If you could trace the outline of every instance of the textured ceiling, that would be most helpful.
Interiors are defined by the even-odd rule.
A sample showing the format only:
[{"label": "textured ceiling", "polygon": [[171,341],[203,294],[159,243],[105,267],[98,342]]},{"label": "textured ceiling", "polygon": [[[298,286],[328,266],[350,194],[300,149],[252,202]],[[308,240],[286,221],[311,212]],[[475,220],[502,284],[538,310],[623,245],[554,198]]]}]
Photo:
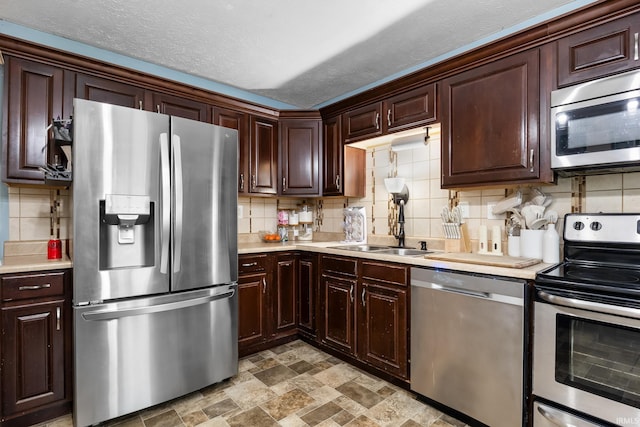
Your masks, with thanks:
[{"label": "textured ceiling", "polygon": [[224,84],[302,108],[313,108],[405,72],[482,39],[562,7],[580,6],[589,0],[342,0],[153,0],[110,0],[92,1],[70,0],[1,0],[0,19],[27,27]]}]

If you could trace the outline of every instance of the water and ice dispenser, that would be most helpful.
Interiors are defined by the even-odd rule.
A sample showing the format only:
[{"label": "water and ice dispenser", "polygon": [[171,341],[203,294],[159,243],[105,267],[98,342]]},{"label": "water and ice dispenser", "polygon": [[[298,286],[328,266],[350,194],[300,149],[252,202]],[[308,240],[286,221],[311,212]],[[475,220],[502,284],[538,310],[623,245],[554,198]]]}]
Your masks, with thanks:
[{"label": "water and ice dispenser", "polygon": [[152,266],[154,262],[155,235],[154,228],[154,205],[149,196],[106,194],[104,200],[100,200],[100,270],[119,268]]}]

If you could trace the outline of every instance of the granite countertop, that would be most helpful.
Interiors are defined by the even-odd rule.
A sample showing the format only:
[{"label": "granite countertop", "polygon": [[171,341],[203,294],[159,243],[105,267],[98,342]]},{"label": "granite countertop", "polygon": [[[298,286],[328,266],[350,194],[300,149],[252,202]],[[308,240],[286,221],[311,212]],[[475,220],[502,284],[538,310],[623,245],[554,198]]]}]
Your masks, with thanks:
[{"label": "granite countertop", "polygon": [[[404,256],[371,252],[348,251],[334,247],[346,244],[336,241],[310,242],[289,242],[277,243],[249,242],[238,243],[238,254],[249,254],[298,250],[376,260],[399,263],[430,268],[437,268],[455,271],[477,273],[531,280],[535,279],[536,273],[551,266],[551,264],[541,263],[522,268],[513,268],[430,259],[429,255],[421,256]],[[0,274],[72,268],[74,263],[66,254],[61,260],[48,260],[45,252],[22,250],[25,246],[20,246],[20,250],[11,252],[4,257],[3,262],[0,266]],[[442,254],[442,251],[434,251],[434,254]],[[39,249],[38,245],[35,249]]]},{"label": "granite countertop", "polygon": [[0,274],[13,273],[21,273],[50,270],[73,268],[72,260],[65,254],[61,259],[51,260],[47,259],[47,241],[8,241],[4,243],[4,257],[0,266]]},{"label": "granite countertop", "polygon": [[[489,265],[484,265],[429,259],[429,255],[419,256],[405,256],[386,254],[380,254],[373,252],[348,251],[334,248],[345,244],[334,241],[330,242],[308,242],[256,243],[239,243],[238,254],[249,254],[295,250],[302,250],[330,254],[400,263],[431,268],[437,268],[455,271],[477,273],[523,279],[534,280],[537,273],[551,266],[553,264],[541,263],[522,268],[512,268]],[[434,251],[434,254],[442,254],[442,251]]]}]

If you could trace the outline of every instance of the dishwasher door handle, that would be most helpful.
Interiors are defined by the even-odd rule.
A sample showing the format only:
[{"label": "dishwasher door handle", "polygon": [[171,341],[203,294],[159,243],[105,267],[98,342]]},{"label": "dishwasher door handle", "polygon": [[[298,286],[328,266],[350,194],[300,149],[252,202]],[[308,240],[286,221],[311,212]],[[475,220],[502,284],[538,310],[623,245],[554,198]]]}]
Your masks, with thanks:
[{"label": "dishwasher door handle", "polygon": [[522,297],[513,296],[490,292],[441,285],[436,283],[421,281],[413,281],[411,285],[415,286],[428,288],[433,290],[442,291],[463,296],[479,298],[489,301],[509,304],[519,306],[524,306],[524,301]]}]

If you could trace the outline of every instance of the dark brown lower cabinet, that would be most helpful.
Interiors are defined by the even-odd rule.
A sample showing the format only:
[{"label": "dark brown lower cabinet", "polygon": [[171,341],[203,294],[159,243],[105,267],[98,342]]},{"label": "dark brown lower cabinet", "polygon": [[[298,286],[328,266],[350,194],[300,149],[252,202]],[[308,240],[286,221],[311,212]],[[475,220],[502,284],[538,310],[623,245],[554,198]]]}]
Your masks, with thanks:
[{"label": "dark brown lower cabinet", "polygon": [[405,265],[343,257],[326,256],[322,256],[321,264],[320,305],[321,320],[318,333],[320,343],[392,376],[404,380],[408,380],[408,337],[409,267]]},{"label": "dark brown lower cabinet", "polygon": [[242,356],[271,347],[277,344],[294,338],[297,333],[297,300],[298,278],[298,258],[297,253],[286,253],[278,254],[239,255],[238,293],[239,299],[239,315],[238,330],[239,354]]},{"label": "dark brown lower cabinet", "polygon": [[70,281],[70,273],[63,271],[41,273],[5,275],[1,277],[2,289],[2,381],[2,425],[28,425],[37,423],[69,412],[71,408],[72,387],[71,382],[71,330],[71,307],[69,295]]},{"label": "dark brown lower cabinet", "polygon": [[299,274],[298,283],[298,296],[297,300],[298,306],[298,333],[312,339],[316,338],[316,312],[317,290],[317,255],[312,253],[303,253],[300,255],[298,269]]}]

